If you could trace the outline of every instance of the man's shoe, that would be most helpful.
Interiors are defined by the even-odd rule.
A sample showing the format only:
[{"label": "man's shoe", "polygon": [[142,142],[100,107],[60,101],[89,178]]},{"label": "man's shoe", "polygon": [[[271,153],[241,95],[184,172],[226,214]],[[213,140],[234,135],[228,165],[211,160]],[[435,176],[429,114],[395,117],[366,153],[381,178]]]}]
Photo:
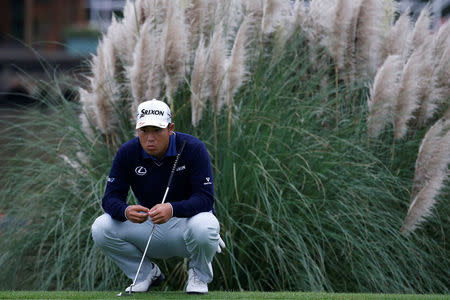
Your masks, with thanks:
[{"label": "man's shoe", "polygon": [[188,274],[188,281],[186,289],[186,293],[191,294],[204,294],[208,292],[208,287],[207,283],[204,282],[199,279],[197,274],[193,268],[190,268]]},{"label": "man's shoe", "polygon": [[131,289],[131,285],[124,290],[128,293],[129,293],[130,289],[130,287],[132,292],[140,293],[149,291],[152,287],[160,285],[165,279],[165,275],[161,272],[158,266],[154,263],[152,263],[152,269],[148,276],[145,280],[135,284]]}]

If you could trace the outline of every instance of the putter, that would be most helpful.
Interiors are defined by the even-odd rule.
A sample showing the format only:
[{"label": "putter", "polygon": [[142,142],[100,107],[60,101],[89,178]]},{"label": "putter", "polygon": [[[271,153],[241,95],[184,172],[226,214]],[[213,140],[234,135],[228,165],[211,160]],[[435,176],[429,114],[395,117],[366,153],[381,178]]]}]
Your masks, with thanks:
[{"label": "putter", "polygon": [[[121,292],[116,296],[129,296],[133,293],[132,289],[135,284],[145,257],[150,243],[156,226],[154,223],[150,234],[142,257],[133,282],[130,286],[130,288],[128,292]],[[166,198],[170,188],[171,183],[176,167],[179,158],[185,146],[186,142],[184,141],[178,154],[177,155],[172,168],[168,182],[163,198],[161,204],[165,203]]]}]

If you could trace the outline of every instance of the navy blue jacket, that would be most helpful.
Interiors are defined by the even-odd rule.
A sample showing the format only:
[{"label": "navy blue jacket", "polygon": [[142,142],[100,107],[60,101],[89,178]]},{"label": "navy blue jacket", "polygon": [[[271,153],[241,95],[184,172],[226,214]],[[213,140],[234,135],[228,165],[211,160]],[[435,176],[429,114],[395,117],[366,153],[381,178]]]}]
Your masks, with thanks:
[{"label": "navy blue jacket", "polygon": [[125,210],[127,206],[126,201],[130,186],[140,205],[150,208],[162,201],[175,158],[184,140],[186,144],[178,162],[166,201],[171,203],[174,217],[190,217],[201,212],[213,211],[213,179],[209,155],[203,143],[195,137],[183,133],[177,132],[170,136],[169,148],[163,158],[159,160],[144,151],[137,137],[122,145],[117,152],[112,165],[102,203],[103,209],[116,220],[125,221]]}]

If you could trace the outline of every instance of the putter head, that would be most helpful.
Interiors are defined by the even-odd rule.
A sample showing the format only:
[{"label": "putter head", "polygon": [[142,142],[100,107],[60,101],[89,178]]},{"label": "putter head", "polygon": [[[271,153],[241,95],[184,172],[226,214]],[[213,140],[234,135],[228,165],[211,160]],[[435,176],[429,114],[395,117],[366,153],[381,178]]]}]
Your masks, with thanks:
[{"label": "putter head", "polygon": [[131,296],[133,294],[132,289],[133,285],[134,284],[130,285],[129,291],[119,292],[121,293],[117,294],[118,297],[125,296]]},{"label": "putter head", "polygon": [[132,292],[130,291],[126,292],[126,291],[122,292],[119,292],[121,293],[117,294],[118,297],[125,296],[131,296],[132,294]]}]

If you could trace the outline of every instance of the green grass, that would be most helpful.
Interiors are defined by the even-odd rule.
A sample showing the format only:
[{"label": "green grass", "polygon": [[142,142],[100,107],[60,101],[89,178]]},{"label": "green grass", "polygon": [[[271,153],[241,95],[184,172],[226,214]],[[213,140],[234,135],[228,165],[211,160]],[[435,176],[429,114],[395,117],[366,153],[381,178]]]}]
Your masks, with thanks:
[{"label": "green grass", "polygon": [[157,292],[153,293],[137,294],[128,297],[117,297],[115,292],[80,292],[76,291],[54,292],[42,292],[36,291],[30,292],[13,291],[9,292],[0,292],[1,299],[202,299],[206,300],[209,299],[213,300],[226,299],[247,299],[251,300],[268,299],[288,299],[311,300],[391,300],[437,299],[450,299],[450,295],[429,295],[373,294],[366,294],[312,293],[288,292],[210,292],[206,295],[187,295],[181,292]]}]

